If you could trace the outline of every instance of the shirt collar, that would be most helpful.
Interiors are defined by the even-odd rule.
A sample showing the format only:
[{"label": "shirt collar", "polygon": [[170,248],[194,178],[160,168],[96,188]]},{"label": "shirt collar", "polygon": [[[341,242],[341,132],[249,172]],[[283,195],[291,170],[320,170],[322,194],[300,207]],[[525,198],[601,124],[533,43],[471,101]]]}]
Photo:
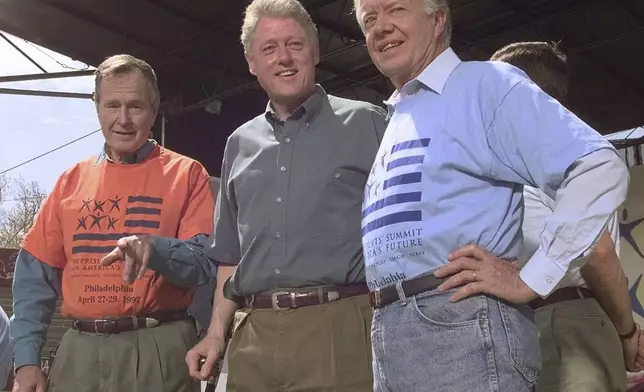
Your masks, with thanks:
[{"label": "shirt collar", "polygon": [[452,49],[448,47],[438,56],[415,78],[404,85],[400,91],[395,91],[385,104],[389,106],[393,105],[400,100],[401,96],[413,94],[420,88],[419,83],[425,86],[438,94],[442,94],[448,78],[453,71],[462,61]]},{"label": "shirt collar", "polygon": [[[306,123],[311,123],[321,110],[323,99],[328,96],[326,92],[320,84],[316,84],[314,92],[297,108],[289,118],[298,119],[304,114]],[[270,100],[266,108],[265,115],[268,121],[272,123],[279,120],[272,106]]]},{"label": "shirt collar", "polygon": [[[156,141],[150,138],[144,145],[131,155],[131,159],[124,161],[123,164],[134,164],[139,163],[146,159],[154,150],[157,145]],[[97,166],[105,160],[109,162],[113,162],[113,160],[108,157],[107,152],[107,144],[105,143],[102,148],[98,156],[94,166]]]}]

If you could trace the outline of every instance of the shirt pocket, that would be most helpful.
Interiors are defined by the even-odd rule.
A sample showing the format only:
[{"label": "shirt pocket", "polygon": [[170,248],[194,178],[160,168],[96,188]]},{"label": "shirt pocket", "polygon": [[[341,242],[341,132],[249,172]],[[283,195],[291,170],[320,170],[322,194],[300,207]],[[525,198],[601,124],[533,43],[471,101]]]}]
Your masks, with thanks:
[{"label": "shirt pocket", "polygon": [[305,223],[305,231],[316,236],[345,238],[350,239],[361,239],[360,229],[362,200],[367,179],[367,173],[350,168],[340,167],[329,172],[320,179],[323,183],[321,191],[316,194],[312,194],[304,215]]}]

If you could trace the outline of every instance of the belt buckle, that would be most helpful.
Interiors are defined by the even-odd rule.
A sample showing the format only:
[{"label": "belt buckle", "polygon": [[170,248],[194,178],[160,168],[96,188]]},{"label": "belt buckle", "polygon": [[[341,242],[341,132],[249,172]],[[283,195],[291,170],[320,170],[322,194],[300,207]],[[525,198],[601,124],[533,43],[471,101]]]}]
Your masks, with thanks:
[{"label": "belt buckle", "polygon": [[327,291],[327,294],[328,302],[333,302],[339,299],[340,299],[340,293],[336,290],[329,290],[331,291]]},{"label": "belt buckle", "polygon": [[110,333],[104,332],[99,332],[98,327],[98,322],[107,323],[111,320],[103,319],[95,319],[93,323],[94,325],[94,333],[98,336],[106,336],[110,335]]},{"label": "belt buckle", "polygon": [[[290,292],[278,291],[280,292],[275,292],[271,294],[271,298],[272,308],[275,310],[281,311],[296,308],[295,300],[296,296],[294,292]],[[280,307],[279,302],[278,296],[282,296],[280,295],[289,295],[291,300],[291,306],[289,307]]]}]

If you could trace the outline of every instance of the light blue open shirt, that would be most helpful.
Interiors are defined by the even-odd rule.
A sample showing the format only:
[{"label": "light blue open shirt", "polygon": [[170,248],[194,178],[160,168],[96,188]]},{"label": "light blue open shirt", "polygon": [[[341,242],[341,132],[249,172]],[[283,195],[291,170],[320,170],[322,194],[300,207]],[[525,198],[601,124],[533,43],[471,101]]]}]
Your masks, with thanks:
[{"label": "light blue open shirt", "polygon": [[541,90],[519,69],[503,62],[462,62],[451,49],[446,49],[421,74],[398,91],[387,101],[391,118],[366,186],[362,222],[363,240],[368,286],[373,290],[428,272],[448,262],[448,255],[464,245],[476,244],[502,259],[515,260],[522,249],[523,184],[538,187],[555,200],[554,212],[544,222],[538,248],[521,271],[522,280],[541,296],[547,296],[568,271],[570,262],[593,246],[610,217],[625,199],[628,185],[628,171],[618,154],[607,140]]}]

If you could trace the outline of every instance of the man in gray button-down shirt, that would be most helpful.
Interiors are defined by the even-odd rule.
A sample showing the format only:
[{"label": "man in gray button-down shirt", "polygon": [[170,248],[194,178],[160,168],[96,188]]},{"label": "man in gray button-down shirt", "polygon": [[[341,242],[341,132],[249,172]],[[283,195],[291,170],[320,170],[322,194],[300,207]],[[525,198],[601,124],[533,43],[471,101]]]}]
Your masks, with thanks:
[{"label": "man in gray button-down shirt", "polygon": [[[247,9],[242,30],[242,40],[251,73],[255,74],[270,98],[266,111],[237,129],[228,140],[223,161],[221,187],[215,214],[215,232],[208,256],[221,262],[212,321],[208,336],[187,355],[193,376],[208,377],[213,362],[224,352],[226,331],[234,314],[233,333],[230,345],[228,391],[281,391],[287,384],[292,391],[331,389],[335,391],[372,391],[370,332],[371,310],[367,299],[360,234],[361,203],[366,179],[385,128],[385,112],[373,105],[329,96],[315,81],[315,65],[319,59],[316,30],[308,14],[297,0],[269,1],[255,0]],[[223,297],[223,282],[231,275],[232,291],[236,297],[236,303]],[[198,357],[208,358],[200,373],[196,371]]]},{"label": "man in gray button-down shirt", "polygon": [[[233,318],[229,358],[228,391],[325,391],[372,392],[370,329],[371,314],[365,281],[360,228],[362,197],[366,180],[385,128],[385,112],[376,105],[329,96],[315,81],[315,66],[319,59],[316,29],[305,9],[297,0],[255,0],[247,8],[241,35],[250,69],[270,98],[266,111],[237,129],[228,139],[222,167],[221,186],[216,205],[214,234],[211,248],[180,253],[186,258],[170,257],[164,262],[153,248],[149,262],[157,271],[165,263],[168,274],[197,277],[213,259],[219,262],[213,314],[207,336],[188,354],[187,359],[193,378],[208,379],[215,362],[225,352],[226,338]],[[202,357],[207,358],[200,372],[197,364]],[[231,295],[224,296],[224,286],[231,287]]]}]

